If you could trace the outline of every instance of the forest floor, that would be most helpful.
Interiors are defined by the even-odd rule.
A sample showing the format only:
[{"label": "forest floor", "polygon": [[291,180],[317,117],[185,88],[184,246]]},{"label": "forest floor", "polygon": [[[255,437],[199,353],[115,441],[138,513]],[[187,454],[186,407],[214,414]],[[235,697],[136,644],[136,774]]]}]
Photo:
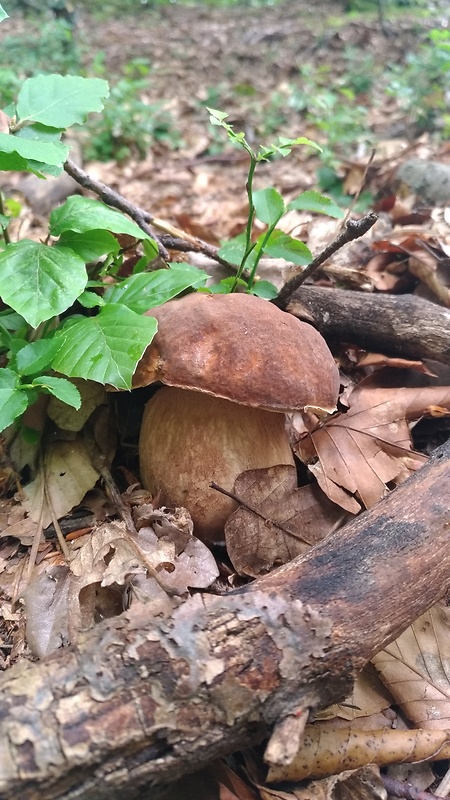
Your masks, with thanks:
[{"label": "forest floor", "polygon": [[[287,203],[307,189],[321,189],[356,217],[373,207],[381,216],[366,236],[336,253],[317,277],[316,284],[372,293],[418,294],[443,306],[450,306],[450,159],[448,97],[439,81],[438,44],[431,47],[427,33],[448,30],[448,3],[435,4],[425,17],[405,13],[388,16],[383,29],[377,15],[343,15],[340,3],[322,0],[312,4],[289,1],[273,7],[209,9],[170,5],[161,9],[141,8],[132,16],[104,19],[80,10],[74,34],[83,73],[108,79],[113,89],[105,127],[85,127],[75,133],[85,170],[155,217],[214,246],[244,231],[247,218],[246,182],[249,160],[245,152],[229,143],[224,129],[210,125],[207,105],[230,115],[228,120],[254,148],[276,142],[279,136],[309,138],[324,147],[323,156],[306,146],[295,147],[289,157],[258,164],[254,188],[275,186]],[[33,495],[25,501],[14,485],[0,511],[0,667],[8,668],[19,658],[53,651],[96,612],[102,578],[113,552],[116,566],[113,600],[108,594],[97,616],[114,616],[122,611],[122,596],[115,587],[130,584],[126,537],[116,524],[117,509],[93,472],[78,505],[89,512],[89,523],[75,532],[70,545],[77,554],[76,579],[55,543],[54,531],[40,542],[32,585],[25,593],[27,560],[38,523],[31,525]],[[341,518],[372,505],[425,460],[432,448],[448,437],[450,366],[433,365],[366,352],[348,337],[333,343],[345,385],[338,419],[350,418],[348,435],[340,450],[318,456],[328,477],[327,493],[336,473],[349,474],[353,483],[315,501],[311,526],[330,497]],[[10,222],[12,236],[46,239],[49,210],[37,189],[53,184],[33,177],[26,189],[21,176],[2,172],[0,186],[8,197],[18,191],[23,206],[19,218]],[[314,256],[339,232],[343,221],[293,209],[284,216],[278,227],[307,244]],[[228,538],[218,557],[222,591],[259,573],[252,561],[256,547],[240,525],[236,563],[248,544],[246,568],[235,567]],[[428,186],[428,197],[419,196],[397,171],[413,157],[441,166],[438,186]],[[136,427],[132,460],[126,461],[124,445],[112,468],[127,503],[134,494],[138,507]],[[39,35],[39,23],[12,17],[0,25],[0,48],[8,36]],[[41,606],[46,566],[64,570],[63,594]],[[91,156],[93,130],[99,137],[98,149],[114,141],[127,157],[103,161]],[[357,422],[351,415],[351,391],[366,378],[365,405]],[[291,273],[275,259],[267,277],[279,286]],[[214,260],[172,252],[172,260],[186,258],[216,274]],[[414,442],[409,440],[409,422],[430,415],[432,428],[416,428]],[[153,106],[156,123],[142,127],[137,109]],[[374,452],[394,470],[390,478],[376,473]],[[115,448],[108,416],[103,434],[110,450]],[[359,699],[347,707],[370,716]],[[265,797],[242,789],[229,797]],[[21,598],[28,597],[26,633]],[[185,569],[182,597],[192,579]],[[261,537],[276,539],[265,523]],[[374,433],[380,423],[382,406],[383,438]],[[335,520],[328,520],[324,536],[335,528]],[[411,416],[410,397],[414,388],[415,416]],[[412,670],[420,660],[415,650],[411,656]],[[382,688],[378,687],[382,709],[387,708]],[[67,518],[77,503],[67,501]],[[436,633],[436,654],[444,646]],[[433,785],[434,775],[428,775],[424,787]],[[53,473],[67,475],[59,463]],[[439,635],[448,643],[447,627]],[[357,447],[352,439],[359,424]],[[211,586],[209,576],[199,588]],[[257,233],[266,228],[256,220]]]}]

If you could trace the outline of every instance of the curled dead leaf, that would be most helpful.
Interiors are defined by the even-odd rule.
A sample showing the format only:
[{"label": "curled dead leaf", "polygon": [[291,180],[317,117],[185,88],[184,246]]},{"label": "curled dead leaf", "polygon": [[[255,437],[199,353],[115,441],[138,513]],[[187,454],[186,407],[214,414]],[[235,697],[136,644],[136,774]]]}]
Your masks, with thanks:
[{"label": "curled dead leaf", "polygon": [[320,778],[370,764],[384,766],[401,761],[410,763],[425,760],[439,760],[450,756],[450,731],[408,730],[391,730],[359,731],[352,728],[343,728],[331,729],[316,723],[306,727],[303,743],[295,758],[290,765],[283,767],[271,767],[267,779],[269,783],[284,781],[299,781],[308,778]]}]

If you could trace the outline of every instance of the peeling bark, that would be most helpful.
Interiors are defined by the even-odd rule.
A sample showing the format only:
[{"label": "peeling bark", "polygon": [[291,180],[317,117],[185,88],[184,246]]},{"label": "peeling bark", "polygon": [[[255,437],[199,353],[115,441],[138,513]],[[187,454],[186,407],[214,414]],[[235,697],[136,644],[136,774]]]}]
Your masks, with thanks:
[{"label": "peeling bark", "polygon": [[222,597],[196,595],[180,606],[169,620],[152,619],[149,606],[139,605],[115,619],[105,621],[83,635],[78,646],[61,650],[40,663],[22,662],[7,671],[0,681],[0,799],[30,800],[115,800],[136,798],[143,787],[167,783],[208,763],[212,759],[267,737],[275,724],[280,732],[289,728],[286,720],[344,699],[358,670],[444,593],[450,579],[450,524],[447,499],[450,474],[450,442],[436,452],[430,462],[376,506],[300,558],[247,587]]},{"label": "peeling bark", "polygon": [[345,341],[385,355],[414,359],[428,358],[450,365],[450,310],[413,295],[394,295],[368,294],[337,289],[328,289],[305,286],[298,289],[287,304],[287,310],[302,320],[311,322],[327,340]]}]

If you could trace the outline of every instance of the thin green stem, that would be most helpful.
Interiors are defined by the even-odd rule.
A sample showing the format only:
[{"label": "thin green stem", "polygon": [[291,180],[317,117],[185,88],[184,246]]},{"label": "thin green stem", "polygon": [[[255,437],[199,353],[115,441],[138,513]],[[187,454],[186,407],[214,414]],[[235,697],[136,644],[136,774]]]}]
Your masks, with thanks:
[{"label": "thin green stem", "polygon": [[[6,245],[10,244],[10,240],[9,233],[7,229],[7,227],[3,228],[2,229],[2,235]],[[0,214],[1,214],[5,215],[4,200],[3,194],[0,191]]]},{"label": "thin green stem", "polygon": [[256,253],[255,262],[251,270],[247,283],[247,291],[249,292],[252,288],[257,270],[261,259],[265,249],[267,243],[275,228],[277,223],[269,227]]},{"label": "thin green stem", "polygon": [[246,185],[246,190],[249,204],[246,228],[245,236],[246,236],[244,256],[238,269],[231,289],[231,293],[235,291],[238,282],[245,268],[245,265],[250,254],[253,250],[255,245],[251,240],[255,210],[253,202],[253,179],[257,163],[257,157],[249,147],[244,145],[250,157],[250,163]]}]

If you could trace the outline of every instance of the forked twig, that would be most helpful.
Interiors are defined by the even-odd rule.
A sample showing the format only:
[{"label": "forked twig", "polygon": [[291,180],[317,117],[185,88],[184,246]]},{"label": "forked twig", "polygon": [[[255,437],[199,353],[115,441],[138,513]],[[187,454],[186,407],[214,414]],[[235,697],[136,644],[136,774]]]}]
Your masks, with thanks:
[{"label": "forked twig", "polygon": [[301,273],[295,276],[284,285],[277,296],[271,302],[280,308],[285,309],[293,294],[304,282],[308,278],[326,261],[336,252],[346,244],[364,235],[376,222],[378,218],[377,214],[371,212],[358,220],[349,220],[346,224],[345,228],[340,232],[330,244],[325,247]]}]

